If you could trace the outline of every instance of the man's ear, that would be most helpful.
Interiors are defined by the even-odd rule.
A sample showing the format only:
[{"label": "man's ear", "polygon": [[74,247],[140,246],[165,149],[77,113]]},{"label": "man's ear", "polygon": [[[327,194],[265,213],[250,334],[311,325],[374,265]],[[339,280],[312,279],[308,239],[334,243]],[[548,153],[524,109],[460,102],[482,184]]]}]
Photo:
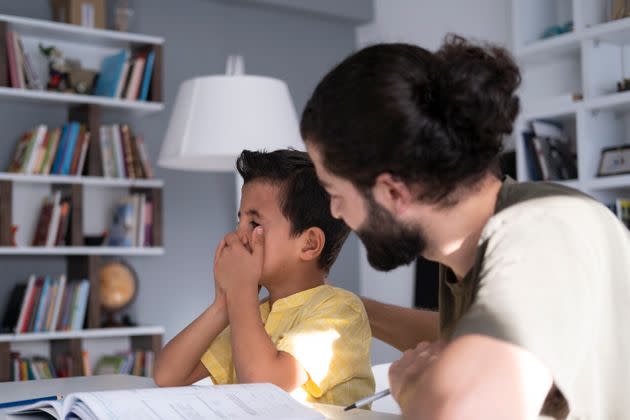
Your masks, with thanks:
[{"label": "man's ear", "polygon": [[325,235],[321,228],[315,227],[309,228],[300,235],[302,240],[301,241],[300,258],[304,261],[313,261],[318,259],[322,252],[325,244]]},{"label": "man's ear", "polygon": [[372,191],[374,199],[382,206],[387,209],[393,214],[399,214],[405,211],[410,206],[413,201],[413,196],[412,192],[405,182],[393,176],[389,173],[381,173],[376,179]]}]

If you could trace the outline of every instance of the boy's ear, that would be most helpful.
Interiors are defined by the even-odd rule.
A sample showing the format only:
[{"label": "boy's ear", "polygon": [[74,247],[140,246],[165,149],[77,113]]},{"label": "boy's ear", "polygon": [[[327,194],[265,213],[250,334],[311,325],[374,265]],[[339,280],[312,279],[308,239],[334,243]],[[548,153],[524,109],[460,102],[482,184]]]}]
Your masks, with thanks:
[{"label": "boy's ear", "polygon": [[301,234],[302,239],[301,243],[300,258],[304,261],[313,261],[318,259],[322,252],[325,242],[325,235],[321,228],[315,227],[309,228]]}]

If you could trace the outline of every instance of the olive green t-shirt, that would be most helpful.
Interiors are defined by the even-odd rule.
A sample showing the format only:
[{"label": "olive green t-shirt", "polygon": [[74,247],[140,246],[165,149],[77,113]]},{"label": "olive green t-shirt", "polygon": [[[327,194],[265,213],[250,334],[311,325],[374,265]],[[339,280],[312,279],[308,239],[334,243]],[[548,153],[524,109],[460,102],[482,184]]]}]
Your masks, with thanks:
[{"label": "olive green t-shirt", "polygon": [[551,372],[554,382],[541,414],[557,418],[584,419],[613,419],[630,418],[630,359],[630,329],[626,323],[630,318],[630,233],[608,208],[577,191],[550,183],[517,183],[507,178],[499,193],[494,214],[483,229],[474,266],[461,281],[457,281],[450,270],[442,268],[440,272],[440,327],[442,336],[451,339],[468,334],[481,334],[515,344],[537,356]]}]

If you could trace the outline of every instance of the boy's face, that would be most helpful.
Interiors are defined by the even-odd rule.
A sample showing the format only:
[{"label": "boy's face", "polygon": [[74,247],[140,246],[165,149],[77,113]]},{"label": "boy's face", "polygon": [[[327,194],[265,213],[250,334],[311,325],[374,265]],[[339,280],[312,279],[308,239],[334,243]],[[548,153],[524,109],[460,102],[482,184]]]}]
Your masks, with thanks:
[{"label": "boy's face", "polygon": [[249,250],[253,231],[259,224],[264,230],[264,258],[261,285],[266,286],[283,278],[291,271],[299,259],[300,241],[300,236],[291,237],[291,224],[283,215],[279,206],[279,187],[265,180],[253,180],[243,185],[239,212],[239,219],[237,231],[238,236]]}]

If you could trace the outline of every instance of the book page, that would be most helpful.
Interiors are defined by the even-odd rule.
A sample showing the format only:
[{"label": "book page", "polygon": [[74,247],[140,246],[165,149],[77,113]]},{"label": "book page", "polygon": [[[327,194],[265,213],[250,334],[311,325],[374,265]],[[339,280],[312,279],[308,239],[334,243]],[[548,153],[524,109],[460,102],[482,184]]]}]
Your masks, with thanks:
[{"label": "book page", "polygon": [[58,401],[42,401],[38,402],[25,406],[18,407],[14,410],[7,412],[11,415],[27,414],[31,414],[38,413],[42,411],[58,419],[62,419],[63,417],[62,413],[64,412],[63,407],[62,400]]},{"label": "book page", "polygon": [[[161,420],[174,419],[190,420],[213,419],[259,419],[263,420],[300,419],[308,420],[325,418],[316,411],[300,404],[287,393],[272,384],[243,384],[205,387],[191,386],[187,387],[165,388],[79,393],[69,395],[64,406],[70,406],[70,412],[84,418],[86,408],[94,414],[93,418],[101,420],[119,420],[136,418]],[[72,409],[79,402],[78,410]]]}]

